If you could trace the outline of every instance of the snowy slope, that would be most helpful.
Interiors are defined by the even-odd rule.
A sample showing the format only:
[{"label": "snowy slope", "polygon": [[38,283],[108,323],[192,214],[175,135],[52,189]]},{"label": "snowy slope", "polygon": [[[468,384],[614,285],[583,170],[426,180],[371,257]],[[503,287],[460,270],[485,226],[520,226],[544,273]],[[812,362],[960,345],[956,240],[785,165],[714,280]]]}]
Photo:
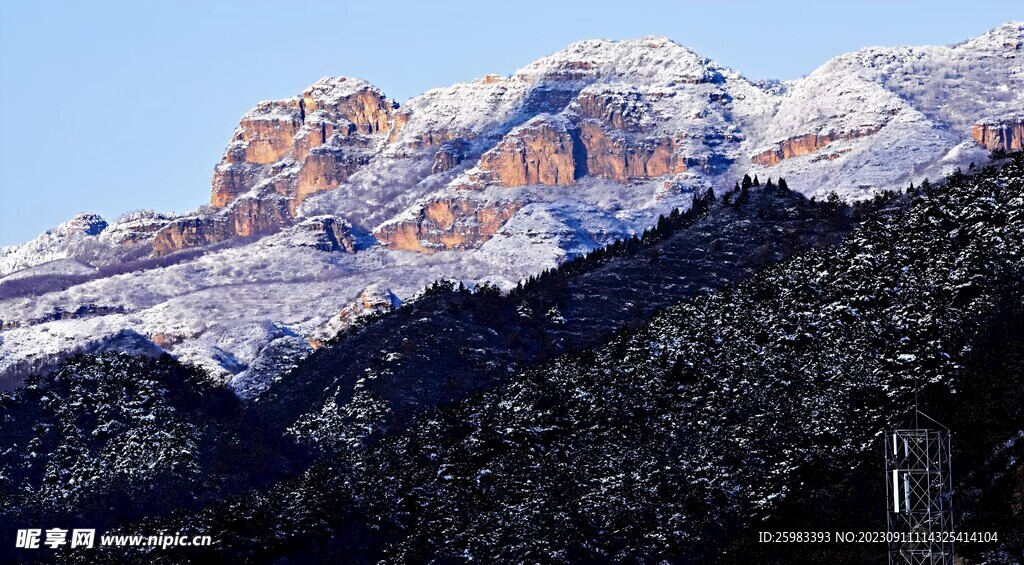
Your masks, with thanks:
[{"label": "snowy slope", "polygon": [[0,277],[28,268],[52,261],[69,258],[73,254],[75,247],[106,229],[108,224],[99,214],[83,213],[23,244],[0,248]]},{"label": "snowy slope", "polygon": [[[1008,23],[969,41],[953,46],[870,48],[834,58],[802,80],[796,81],[781,99],[777,113],[758,131],[751,136],[751,154],[788,138],[805,134],[843,133],[879,130],[861,138],[828,144],[828,149],[785,160],[773,167],[755,167],[751,169],[761,175],[782,175],[806,195],[834,191],[848,198],[859,198],[878,190],[897,189],[928,176],[936,178],[972,161],[983,162],[987,153],[968,139],[971,126],[977,122],[1023,115],[1024,95],[1016,86],[1024,82],[1024,23]],[[736,171],[750,168],[742,162]]]}]

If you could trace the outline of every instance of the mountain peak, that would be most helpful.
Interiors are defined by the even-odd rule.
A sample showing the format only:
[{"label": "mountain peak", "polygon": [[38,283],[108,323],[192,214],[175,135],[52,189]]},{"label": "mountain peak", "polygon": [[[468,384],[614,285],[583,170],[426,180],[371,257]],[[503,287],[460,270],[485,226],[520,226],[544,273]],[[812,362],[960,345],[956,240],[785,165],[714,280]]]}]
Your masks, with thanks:
[{"label": "mountain peak", "polygon": [[336,105],[343,99],[362,91],[369,91],[380,93],[379,89],[369,82],[359,78],[343,76],[332,77],[328,76],[318,80],[304,90],[303,95],[312,98],[325,105]]},{"label": "mountain peak", "polygon": [[53,232],[63,235],[70,235],[80,233],[84,235],[97,235],[104,230],[108,226],[108,222],[99,214],[86,212],[78,214],[55,228]]},{"label": "mountain peak", "polygon": [[1024,22],[1016,21],[1011,21],[991,29],[979,36],[970,40],[960,45],[964,47],[977,48],[1000,51],[1015,50],[1019,51],[1024,49]]},{"label": "mountain peak", "polygon": [[639,84],[664,85],[682,82],[706,82],[715,76],[720,69],[715,62],[664,36],[647,36],[642,38],[623,40],[591,39],[575,42],[560,51],[537,60],[516,72],[516,76],[527,80],[586,81],[629,81]]}]

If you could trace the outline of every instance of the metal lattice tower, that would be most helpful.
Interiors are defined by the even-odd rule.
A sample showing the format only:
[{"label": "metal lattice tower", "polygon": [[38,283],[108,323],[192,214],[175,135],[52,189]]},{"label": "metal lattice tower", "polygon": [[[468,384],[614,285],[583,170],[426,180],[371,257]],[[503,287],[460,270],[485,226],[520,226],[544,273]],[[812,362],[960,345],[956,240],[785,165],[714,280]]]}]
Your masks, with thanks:
[{"label": "metal lattice tower", "polygon": [[885,450],[888,532],[901,537],[889,543],[889,565],[953,565],[953,542],[929,535],[954,531],[951,497],[952,487],[949,430],[936,430],[918,427],[915,413],[915,426],[911,428],[890,430],[885,435]]}]

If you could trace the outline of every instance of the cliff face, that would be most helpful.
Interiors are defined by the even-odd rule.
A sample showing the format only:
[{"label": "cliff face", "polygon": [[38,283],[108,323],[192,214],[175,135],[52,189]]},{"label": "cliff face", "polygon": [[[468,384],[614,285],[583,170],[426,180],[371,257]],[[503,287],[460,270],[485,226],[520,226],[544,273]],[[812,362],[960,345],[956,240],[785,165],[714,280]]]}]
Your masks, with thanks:
[{"label": "cliff face", "polygon": [[642,130],[642,120],[650,113],[650,105],[647,101],[649,93],[643,93],[633,86],[624,88],[594,88],[582,91],[573,104],[573,108],[582,118],[599,121],[611,128],[624,131],[637,132]]},{"label": "cliff face", "polygon": [[538,184],[556,186],[572,185],[577,178],[588,175],[624,183],[632,179],[649,179],[687,171],[686,158],[680,154],[675,135],[648,136],[631,134],[642,131],[636,110],[636,98],[626,101],[589,93],[582,93],[572,107],[580,111],[563,118],[545,115],[534,119],[506,135],[498,145],[481,157],[479,169],[490,172],[490,181],[501,186],[511,187]]},{"label": "cliff face", "polygon": [[[206,246],[238,237],[249,237],[273,231],[289,221],[289,200],[280,197],[259,199],[246,197],[238,200],[231,208],[231,213],[206,216],[195,216],[179,219],[157,232],[153,242],[154,255],[161,256],[181,249]],[[356,240],[350,225],[344,220],[329,216],[318,216],[303,220],[290,229],[298,232],[292,236],[297,245],[312,247],[325,251],[340,251],[348,253],[356,253]]]},{"label": "cliff face", "polygon": [[630,139],[594,120],[586,120],[581,124],[580,137],[585,150],[587,174],[623,183],[633,179],[644,179],[685,172],[687,170],[685,158],[677,154],[675,138]]},{"label": "cliff face", "polygon": [[[810,154],[836,141],[856,139],[868,136],[878,132],[880,128],[866,128],[860,131],[842,132],[830,132],[823,134],[815,134],[809,133],[789,138],[779,142],[775,148],[769,149],[754,155],[751,159],[753,163],[766,166],[772,166],[777,164],[782,160]],[[823,157],[829,160],[837,158],[837,155]]]},{"label": "cliff face", "polygon": [[566,186],[573,184],[576,173],[576,165],[574,157],[574,140],[564,120],[546,114],[528,122],[507,135],[495,148],[485,153],[480,159],[480,169],[491,172],[494,182],[501,186],[510,187],[537,184]]},{"label": "cliff face", "polygon": [[999,149],[1007,151],[1016,151],[1024,148],[1024,118],[1016,118],[1003,120],[977,123],[971,127],[971,137],[981,146],[991,151]]},{"label": "cliff face", "polygon": [[[317,194],[338,189],[367,167],[371,168],[337,199],[345,205],[321,210],[349,217],[366,229],[386,225],[374,233],[393,249],[428,250],[462,248],[485,241],[498,227],[477,224],[477,215],[491,205],[469,205],[459,190],[482,192],[500,188],[579,185],[586,178],[636,185],[662,176],[673,187],[687,177],[708,180],[745,162],[767,167],[808,154],[817,168],[835,170],[851,159],[852,144],[828,152],[827,145],[872,136],[891,123],[915,136],[921,155],[938,156],[937,127],[926,121],[943,112],[926,106],[919,94],[875,77],[880,65],[900,65],[906,54],[868,50],[832,61],[795,86],[756,85],[663,38],[646,38],[632,42],[584,41],[557,55],[538,60],[509,76],[495,75],[430,91],[399,108],[370,83],[350,78],[321,79],[294,98],[261,103],[243,116],[212,178],[211,215],[172,220],[154,242],[155,254],[271,231],[293,222],[304,203]],[[984,148],[1018,149],[1024,136],[1024,119],[975,123],[970,135]],[[1019,50],[999,37],[1019,35],[1019,30],[1007,28],[987,39],[936,55],[937,65],[967,60],[990,48]],[[780,166],[779,173],[800,181],[790,169],[799,163]],[[755,153],[756,144],[768,139],[783,139]],[[922,72],[913,67],[888,70],[895,75]],[[349,216],[351,209],[374,216],[368,219]],[[408,220],[389,222],[404,210]],[[462,174],[428,178],[465,169]]]},{"label": "cliff face", "polygon": [[233,158],[241,157],[242,162],[257,164],[269,164],[277,161],[292,149],[295,136],[303,125],[303,118],[300,101],[295,100],[278,102],[263,102],[243,118],[233,140],[237,146],[232,148]]},{"label": "cliff face", "polygon": [[434,155],[433,162],[431,169],[431,174],[437,174],[446,172],[453,169],[463,162],[469,155],[469,144],[462,140],[457,139],[449,142],[442,143]]},{"label": "cliff face", "polygon": [[229,223],[226,217],[196,217],[177,219],[171,224],[158,231],[153,242],[153,251],[156,256],[164,255],[181,249],[204,246],[216,241],[221,241],[225,240],[233,235],[228,227]]},{"label": "cliff face", "polygon": [[342,146],[332,146],[319,146],[308,153],[298,174],[298,178],[291,193],[293,197],[292,210],[311,194],[336,188],[352,174],[370,162],[370,156],[362,151],[353,151]]},{"label": "cliff face", "polygon": [[183,249],[205,246],[225,241],[237,237],[247,237],[267,232],[286,223],[290,216],[288,199],[278,196],[274,198],[257,198],[247,197],[238,199],[223,213],[206,216],[195,216],[176,219],[158,231],[153,240],[153,254],[159,256]]},{"label": "cliff face", "polygon": [[297,166],[300,170],[296,179],[285,175],[283,186],[275,186],[276,191],[293,197],[300,202],[304,196],[318,191],[331,189],[366,162],[367,158],[358,156],[374,143],[372,137],[390,130],[393,105],[376,88],[360,80],[342,77],[334,79],[322,79],[304,91],[300,98],[277,102],[262,103],[245,116],[215,175],[212,206],[223,207],[239,194],[252,190],[262,181],[280,176],[284,170]]},{"label": "cliff face", "polygon": [[463,250],[477,247],[492,237],[523,205],[517,202],[484,203],[470,198],[442,198],[430,202],[423,206],[414,217],[382,225],[373,235],[390,249],[416,251],[430,254],[446,250]]},{"label": "cliff face", "polygon": [[[289,223],[304,199],[314,193],[334,189],[369,162],[377,137],[387,134],[392,127],[394,104],[386,99],[378,89],[361,80],[343,77],[320,80],[305,90],[300,97],[281,101],[263,102],[243,117],[212,179],[211,207],[222,210],[217,216],[179,219],[163,229],[154,242],[154,253],[159,255],[190,247],[207,245],[238,236],[246,236],[271,230]],[[288,200],[283,205],[278,197]],[[250,194],[249,200],[239,197]]]}]

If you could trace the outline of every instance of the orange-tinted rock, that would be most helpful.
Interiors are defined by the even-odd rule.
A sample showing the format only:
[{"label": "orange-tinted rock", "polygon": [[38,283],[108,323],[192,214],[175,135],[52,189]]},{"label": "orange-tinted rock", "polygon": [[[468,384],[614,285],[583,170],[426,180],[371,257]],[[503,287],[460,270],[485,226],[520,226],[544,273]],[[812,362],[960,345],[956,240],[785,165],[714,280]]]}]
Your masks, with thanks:
[{"label": "orange-tinted rock", "polygon": [[442,143],[434,156],[434,160],[431,170],[432,175],[448,171],[453,169],[461,163],[468,154],[469,145],[461,140],[455,140],[448,142]]},{"label": "orange-tinted rock", "polygon": [[156,233],[153,243],[153,253],[158,256],[189,248],[202,247],[237,237],[246,237],[270,231],[286,224],[290,219],[290,212],[287,199],[279,196],[269,198],[244,198],[237,200],[226,210],[218,214],[207,216],[196,216],[174,220]]},{"label": "orange-tinted rock", "polygon": [[289,221],[291,216],[287,201],[282,198],[242,198],[233,203],[230,210],[231,226],[231,233],[229,237],[246,237],[266,232],[284,225]]},{"label": "orange-tinted rock", "polygon": [[244,142],[244,162],[256,164],[268,164],[277,161],[292,149],[294,136],[304,124],[298,102],[291,100],[275,102],[261,102],[255,109],[244,116],[233,141]]},{"label": "orange-tinted rock", "polygon": [[374,233],[375,237],[390,248],[428,253],[454,249],[470,249],[478,247],[492,237],[522,206],[518,202],[482,203],[475,200],[459,198],[444,198],[428,202],[415,217],[383,226]]},{"label": "orange-tinted rock", "polygon": [[176,220],[158,231],[153,242],[153,254],[159,256],[183,249],[204,246],[217,241],[222,241],[230,237],[229,222],[228,218],[221,216],[211,216],[207,217],[197,216]]},{"label": "orange-tinted rock", "polygon": [[399,111],[394,114],[393,119],[393,124],[390,130],[387,143],[392,144],[396,142],[402,130],[409,120],[411,116],[410,112],[406,111]]},{"label": "orange-tinted rock", "polygon": [[150,335],[149,338],[153,343],[162,348],[166,349],[182,341],[182,336],[171,334],[169,333],[157,332]]},{"label": "orange-tinted rock", "polygon": [[613,90],[603,91],[595,89],[589,89],[581,92],[574,102],[574,108],[578,114],[584,118],[599,121],[615,129],[627,131],[638,131],[640,127],[640,120],[646,110],[642,95],[636,91],[624,91],[620,88]]},{"label": "orange-tinted rock", "polygon": [[378,90],[361,81],[342,77],[334,79],[322,79],[304,91],[301,100],[303,113],[307,115],[320,110],[329,114],[335,114],[352,123],[360,133],[369,134],[388,131],[391,126],[391,113],[394,108],[392,103]]},{"label": "orange-tinted rock", "polygon": [[677,142],[674,137],[633,140],[610,130],[595,120],[585,120],[580,127],[580,139],[585,149],[587,174],[624,183],[633,178],[652,178],[670,174],[685,172],[687,168],[686,159],[676,153]]},{"label": "orange-tinted rock", "polygon": [[990,151],[999,149],[1007,151],[1015,151],[1024,149],[1024,118],[1018,118],[998,121],[979,123],[972,126],[971,135],[978,144]]},{"label": "orange-tinted rock", "polygon": [[294,190],[294,195],[293,209],[311,194],[336,188],[353,173],[369,162],[369,154],[357,151],[349,151],[342,147],[320,146],[310,151],[306,157],[300,170]]},{"label": "orange-tinted rock", "polygon": [[[294,140],[293,155],[294,159],[301,162],[311,150],[326,143],[336,130],[336,126],[330,122],[323,121],[316,123],[308,123]],[[354,124],[346,123],[337,129],[343,136],[351,135],[355,130]]]},{"label": "orange-tinted rock", "polygon": [[160,255],[187,248],[211,244],[234,237],[244,237],[273,230],[289,223],[299,205],[311,194],[335,188],[370,160],[369,148],[380,141],[378,134],[397,131],[393,117],[396,106],[371,85],[358,79],[342,77],[321,79],[305,90],[300,97],[280,101],[262,102],[244,116],[213,175],[211,206],[226,210],[207,217],[200,216],[177,220],[160,231],[154,241],[154,253]]},{"label": "orange-tinted rock", "polygon": [[212,183],[211,207],[222,208],[239,196],[247,192],[258,183],[265,173],[265,167],[245,163],[229,162],[222,162],[215,170]]},{"label": "orange-tinted rock", "polygon": [[564,122],[551,116],[544,116],[533,120],[513,130],[495,147],[481,156],[480,169],[492,172],[492,177],[499,185],[509,187],[538,184],[551,185],[573,185],[576,172],[573,139]]},{"label": "orange-tinted rock", "polygon": [[789,138],[779,143],[773,148],[757,154],[752,157],[752,162],[766,166],[772,166],[785,159],[810,154],[835,141],[844,140],[850,140],[867,136],[878,132],[881,127],[875,127],[862,130],[849,132],[830,132],[823,134],[814,134],[810,133]]},{"label": "orange-tinted rock", "polygon": [[[361,80],[342,77],[322,79],[306,89],[300,97],[281,101],[263,102],[244,116],[213,177],[211,205],[221,209],[268,178],[272,179],[270,189],[280,194],[292,196],[296,200],[290,207],[293,211],[307,194],[336,187],[355,167],[366,164],[367,158],[354,158],[350,152],[338,151],[337,147],[367,147],[369,136],[392,130],[394,104],[386,99],[380,91]],[[303,164],[299,174],[273,179],[282,170],[295,163]],[[315,150],[330,144],[336,147],[314,155]],[[342,162],[333,164],[326,161],[337,156]]]}]

